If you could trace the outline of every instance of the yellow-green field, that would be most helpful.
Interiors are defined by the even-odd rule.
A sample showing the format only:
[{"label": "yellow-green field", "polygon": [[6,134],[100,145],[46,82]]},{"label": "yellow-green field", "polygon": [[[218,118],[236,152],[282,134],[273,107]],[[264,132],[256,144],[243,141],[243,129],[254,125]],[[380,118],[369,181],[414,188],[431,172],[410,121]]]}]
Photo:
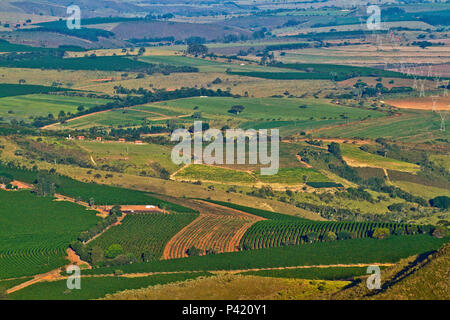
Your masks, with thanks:
[{"label": "yellow-green field", "polygon": [[420,168],[418,165],[386,157],[375,155],[371,153],[360,150],[358,146],[347,144],[341,144],[341,148],[344,159],[350,166],[361,167],[372,167],[381,168],[400,171],[411,172],[416,172],[420,170]]}]

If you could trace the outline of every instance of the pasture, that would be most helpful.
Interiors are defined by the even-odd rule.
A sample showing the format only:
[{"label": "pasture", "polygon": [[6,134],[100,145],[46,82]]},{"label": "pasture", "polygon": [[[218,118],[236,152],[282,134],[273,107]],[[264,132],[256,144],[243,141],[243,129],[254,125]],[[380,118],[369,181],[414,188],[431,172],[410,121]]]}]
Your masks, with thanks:
[{"label": "pasture", "polygon": [[[384,116],[381,112],[343,106],[334,105],[326,100],[318,99],[299,99],[293,98],[289,99],[273,98],[238,98],[216,97],[200,97],[198,98],[192,98],[182,99],[164,102],[166,108],[181,112],[191,112],[196,107],[195,111],[200,111],[206,114],[237,119],[251,121],[300,120],[326,120],[324,119],[338,120],[344,117],[350,121],[370,118],[374,119]],[[233,105],[242,105],[245,109],[237,115],[228,112]],[[154,104],[159,107],[165,106],[161,103]]]},{"label": "pasture", "polygon": [[267,67],[261,66],[254,64],[248,64],[248,62],[243,62],[240,64],[222,61],[217,61],[191,57],[174,55],[169,55],[165,56],[161,55],[149,55],[142,57],[138,60],[149,63],[160,64],[167,64],[177,66],[186,66],[198,68],[200,72],[204,72],[225,73],[229,68],[233,71],[242,72],[260,71],[271,72],[280,72],[280,68],[271,67]]},{"label": "pasture", "polygon": [[171,110],[167,110],[160,107],[155,107],[149,104],[150,105],[145,105],[126,108],[114,109],[109,111],[89,114],[87,115],[69,120],[63,124],[54,125],[53,129],[65,129],[78,130],[87,129],[93,127],[131,127],[143,125],[153,122],[157,122],[177,118],[184,114]]},{"label": "pasture", "polygon": [[32,119],[38,117],[47,117],[51,113],[56,119],[60,111],[64,111],[67,115],[68,111],[73,114],[78,112],[77,107],[82,106],[86,109],[100,104],[104,104],[106,100],[81,97],[73,97],[58,95],[50,95],[34,94],[32,95],[24,95],[0,98],[0,116],[4,121],[8,121],[15,119],[18,121],[23,121],[27,123],[32,122]]},{"label": "pasture", "polygon": [[157,177],[159,173],[151,166],[156,163],[167,170],[171,173],[175,171],[180,167],[172,162],[171,157],[171,147],[155,144],[146,144],[138,145],[131,143],[105,142],[104,143],[84,141],[76,141],[75,143],[91,154],[97,166],[100,167],[104,165],[111,167],[116,168],[122,172],[138,175],[144,171],[148,174],[152,174]]},{"label": "pasture", "polygon": [[367,274],[367,267],[328,267],[324,268],[297,268],[264,270],[256,271],[251,271],[240,273],[243,275],[250,275],[266,277],[281,278],[299,279],[320,280],[333,280],[352,279],[355,277],[362,276]]},{"label": "pasture", "polygon": [[340,144],[343,157],[347,164],[351,166],[358,167],[368,167],[381,168],[400,171],[411,172],[416,172],[420,170],[420,168],[418,165],[394,159],[388,157],[384,157],[380,155],[376,155],[362,150],[357,146],[344,143],[345,144]]},{"label": "pasture", "polygon": [[207,182],[208,181],[215,182],[243,184],[249,184],[257,182],[256,178],[251,174],[247,172],[229,169],[213,166],[196,164],[192,164],[185,167],[174,175],[173,178],[179,180],[194,181],[198,181],[198,180]]},{"label": "pasture", "polygon": [[395,116],[386,118],[381,122],[375,119],[370,120],[358,123],[351,123],[345,126],[337,127],[332,127],[319,131],[314,135],[319,137],[346,138],[352,138],[371,139],[384,138],[391,139],[395,141],[403,142],[422,143],[440,138],[444,139],[448,138],[448,133],[440,131],[440,126],[441,120],[438,114],[430,112],[415,110],[404,110],[400,116]]}]

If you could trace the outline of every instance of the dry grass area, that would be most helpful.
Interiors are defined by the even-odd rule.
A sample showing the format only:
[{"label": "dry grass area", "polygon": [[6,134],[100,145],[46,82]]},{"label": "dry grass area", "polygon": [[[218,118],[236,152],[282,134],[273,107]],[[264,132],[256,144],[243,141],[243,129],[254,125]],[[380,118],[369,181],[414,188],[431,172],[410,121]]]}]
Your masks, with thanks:
[{"label": "dry grass area", "polygon": [[225,274],[212,277],[204,277],[198,279],[164,285],[159,285],[145,289],[129,290],[111,295],[107,295],[105,299],[110,300],[290,300],[313,299],[320,299],[324,295],[333,293],[341,289],[349,283],[345,281],[316,281],[272,278],[264,277],[236,275]]},{"label": "dry grass area", "polygon": [[[431,96],[427,96],[425,97],[416,97],[408,99],[400,99],[388,100],[385,102],[398,108],[405,109],[432,110],[433,106],[433,100]],[[436,110],[450,110],[450,96],[445,97],[441,96],[436,100]]]},{"label": "dry grass area", "polygon": [[336,47],[322,48],[310,48],[299,50],[287,50],[285,56],[276,56],[277,60],[288,63],[293,63],[297,62],[306,63],[324,63],[363,66],[383,66],[387,63],[405,63],[414,65],[418,65],[430,63],[435,64],[441,64],[450,61],[450,54],[449,45],[428,47],[424,50],[416,46],[393,46],[391,42],[384,42],[382,46],[378,47],[374,44],[359,44]]},{"label": "dry grass area", "polygon": [[82,71],[60,70],[62,71],[54,70],[41,70],[21,68],[0,68],[0,83],[19,83],[19,80],[24,79],[28,85],[29,84],[50,86],[55,82],[59,83],[64,87],[77,89],[94,83],[92,80],[110,78],[116,78],[120,79],[120,73],[116,72],[102,71]]}]

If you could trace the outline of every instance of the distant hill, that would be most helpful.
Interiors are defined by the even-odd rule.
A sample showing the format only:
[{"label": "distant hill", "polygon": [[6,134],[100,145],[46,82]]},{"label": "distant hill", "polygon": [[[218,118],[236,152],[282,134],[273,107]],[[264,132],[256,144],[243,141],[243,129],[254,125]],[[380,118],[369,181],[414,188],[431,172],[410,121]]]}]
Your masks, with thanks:
[{"label": "distant hill", "polygon": [[446,243],[442,248],[435,252],[430,254],[425,254],[403,260],[398,265],[382,270],[382,286],[381,290],[369,291],[366,286],[366,278],[355,286],[343,290],[331,296],[330,298],[339,300],[348,299],[399,300],[450,300],[450,243]]}]

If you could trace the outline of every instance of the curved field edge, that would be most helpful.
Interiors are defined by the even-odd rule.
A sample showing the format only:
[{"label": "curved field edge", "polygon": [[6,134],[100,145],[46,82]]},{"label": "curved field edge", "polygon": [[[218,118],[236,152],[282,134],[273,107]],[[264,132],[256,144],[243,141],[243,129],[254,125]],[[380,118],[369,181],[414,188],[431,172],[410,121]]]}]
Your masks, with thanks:
[{"label": "curved field edge", "polygon": [[187,250],[192,247],[205,251],[212,249],[218,253],[238,251],[242,237],[245,233],[257,220],[256,219],[228,216],[202,214],[186,226],[173,237],[165,246],[163,255],[163,259],[170,259],[187,257]]},{"label": "curved field edge", "polygon": [[[434,251],[450,239],[448,237],[443,239],[434,238],[428,235],[411,235],[409,236],[394,236],[381,240],[371,238],[346,240],[331,242],[322,242],[295,246],[243,251],[237,252],[177,259],[165,260],[121,266],[121,270],[125,273],[189,271],[240,270],[247,270],[251,268],[285,267],[290,266],[307,266],[339,264],[375,263],[396,262],[403,258],[429,251]],[[85,274],[112,274],[116,268],[99,268],[85,271]]]}]

